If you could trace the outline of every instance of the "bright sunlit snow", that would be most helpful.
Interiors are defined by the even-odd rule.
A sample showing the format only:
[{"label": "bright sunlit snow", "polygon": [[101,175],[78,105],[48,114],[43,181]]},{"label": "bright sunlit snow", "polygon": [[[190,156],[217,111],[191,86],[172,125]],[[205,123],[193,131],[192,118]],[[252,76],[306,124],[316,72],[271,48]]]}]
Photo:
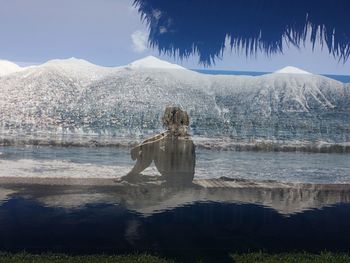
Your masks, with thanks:
[{"label": "bright sunlit snow", "polygon": [[18,72],[22,70],[22,68],[16,64],[12,62],[4,60],[0,60],[0,76],[2,76],[16,72]]},{"label": "bright sunlit snow", "polygon": [[153,56],[147,56],[147,57],[140,59],[129,64],[127,67],[135,69],[140,68],[157,68],[178,69],[186,69],[176,64],[173,64],[163,60],[161,60]]},{"label": "bright sunlit snow", "polygon": [[129,137],[152,134],[163,129],[160,119],[165,107],[171,105],[178,105],[187,110],[191,118],[191,134],[208,137],[225,137],[241,139],[251,138],[269,140],[300,140],[345,142],[350,141],[348,130],[350,129],[350,110],[348,102],[350,98],[350,86],[326,77],[312,74],[281,74],[273,73],[255,77],[231,75],[211,75],[201,74],[153,57],[147,57],[122,67],[102,67],[80,59],[53,60],[41,65],[29,67],[9,75],[5,75],[0,78],[0,131],[3,136],[28,136],[32,138],[43,137],[59,141],[64,135],[77,134],[84,136],[120,136]]},{"label": "bright sunlit snow", "polygon": [[279,73],[294,74],[313,74],[311,73],[306,71],[298,68],[296,67],[291,66],[287,66],[279,70],[275,71],[275,73]]}]

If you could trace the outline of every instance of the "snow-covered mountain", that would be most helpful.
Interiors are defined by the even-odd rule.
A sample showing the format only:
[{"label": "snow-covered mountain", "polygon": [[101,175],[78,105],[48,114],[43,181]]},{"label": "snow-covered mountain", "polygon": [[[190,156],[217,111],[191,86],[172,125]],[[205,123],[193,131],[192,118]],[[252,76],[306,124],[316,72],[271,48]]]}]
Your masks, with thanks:
[{"label": "snow-covered mountain", "polygon": [[22,68],[16,64],[12,62],[5,60],[0,60],[0,77],[6,75],[16,72],[18,72],[22,70]]},{"label": "snow-covered mountain", "polygon": [[145,68],[162,69],[186,69],[176,64],[173,64],[163,60],[161,60],[153,56],[147,56],[147,57],[137,60],[127,65],[128,68],[135,69]]},{"label": "snow-covered mountain", "polygon": [[296,67],[291,66],[287,66],[283,68],[276,71],[274,72],[276,73],[293,74],[313,74],[311,73],[306,71],[298,68]]},{"label": "snow-covered mountain", "polygon": [[31,72],[35,72],[44,70],[57,72],[59,74],[68,78],[72,81],[75,81],[82,85],[87,85],[94,81],[98,80],[111,74],[112,74],[120,69],[117,67],[105,67],[96,65],[89,62],[85,60],[72,57],[68,59],[59,59],[51,60],[43,64],[29,69]]},{"label": "snow-covered mountain", "polygon": [[53,60],[41,65],[28,68],[0,78],[0,125],[3,134],[28,134],[35,137],[39,134],[48,134],[54,136],[70,133],[88,135],[92,133],[107,136],[119,135],[124,136],[152,133],[161,130],[160,119],[165,107],[169,105],[179,105],[188,111],[191,117],[191,133],[212,137],[223,136],[239,139],[314,140],[330,140],[339,142],[350,141],[350,86],[326,77],[310,74],[295,74],[295,70],[286,74],[274,73],[256,77],[227,75],[203,75],[152,57],[147,57],[123,67],[113,68],[96,66],[86,61],[72,58],[67,60]]}]

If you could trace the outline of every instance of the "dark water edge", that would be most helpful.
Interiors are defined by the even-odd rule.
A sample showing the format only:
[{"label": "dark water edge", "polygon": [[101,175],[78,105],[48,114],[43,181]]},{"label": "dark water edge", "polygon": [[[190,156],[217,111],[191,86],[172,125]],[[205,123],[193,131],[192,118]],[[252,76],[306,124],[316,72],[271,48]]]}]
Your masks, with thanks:
[{"label": "dark water edge", "polygon": [[[224,70],[220,70],[192,69],[194,71],[205,74],[218,75],[238,75],[255,76],[259,76],[272,73],[273,72],[265,72],[245,71],[238,71]],[[343,75],[325,74],[319,74],[326,77],[331,78],[344,83],[350,83],[350,76],[348,75]]]},{"label": "dark water edge", "polygon": [[217,75],[233,75],[256,76],[260,76],[262,75],[271,73],[272,72],[267,72],[249,71],[241,71],[223,70],[216,70],[198,69],[190,69],[196,72],[204,74]]},{"label": "dark water edge", "polygon": [[[340,143],[332,142],[314,141],[272,140],[233,140],[222,138],[208,138],[205,140],[200,140],[194,139],[195,144],[198,149],[216,150],[223,151],[246,151],[269,152],[295,152],[318,153],[350,153],[350,144],[347,142]],[[83,137],[79,139],[75,138],[72,140],[68,138],[60,139],[18,139],[0,138],[0,147],[15,146],[37,146],[60,147],[106,147],[131,148],[137,145],[140,140],[133,138],[125,138],[121,139],[117,138],[112,139],[100,138],[96,137],[92,139],[88,137]]]},{"label": "dark water edge", "polygon": [[271,209],[260,205],[218,202],[199,202],[156,213],[149,216],[144,216],[134,211],[129,210],[121,203],[113,204],[99,203],[86,205],[78,209],[70,209],[58,207],[47,207],[35,200],[18,196],[14,196],[0,206],[0,251],[18,252],[23,250],[34,253],[51,252],[82,254],[148,252],[166,254],[178,251],[210,251],[223,253],[240,252],[265,251],[271,253],[302,251],[317,253],[324,251],[343,252],[350,252],[350,204],[339,204],[321,209],[311,210],[288,216],[284,216]]}]

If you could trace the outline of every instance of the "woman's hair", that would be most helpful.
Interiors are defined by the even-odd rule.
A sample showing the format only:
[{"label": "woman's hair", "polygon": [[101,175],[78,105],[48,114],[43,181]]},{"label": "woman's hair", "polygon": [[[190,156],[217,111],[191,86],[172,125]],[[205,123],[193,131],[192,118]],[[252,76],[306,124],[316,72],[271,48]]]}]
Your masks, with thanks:
[{"label": "woman's hair", "polygon": [[186,111],[183,110],[179,107],[166,107],[163,118],[162,119],[163,126],[168,129],[177,129],[183,126],[189,126],[189,117]]}]

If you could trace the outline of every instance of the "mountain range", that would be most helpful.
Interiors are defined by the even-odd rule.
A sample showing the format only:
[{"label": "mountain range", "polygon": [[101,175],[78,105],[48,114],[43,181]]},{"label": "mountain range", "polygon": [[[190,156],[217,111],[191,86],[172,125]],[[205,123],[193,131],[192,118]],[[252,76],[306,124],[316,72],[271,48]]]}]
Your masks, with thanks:
[{"label": "mountain range", "polygon": [[323,76],[317,75],[292,67],[287,67],[274,73],[258,76],[214,75],[201,74],[174,64],[150,56],[121,67],[106,67],[98,66],[84,60],[73,58],[62,60],[52,60],[41,65],[22,68],[8,61],[0,61],[0,124],[2,136],[28,136],[32,138],[44,134],[48,136],[65,136],[71,134],[102,136],[133,136],[144,135],[161,130],[160,119],[165,107],[169,105],[179,105],[189,112],[191,119],[191,134],[209,137],[230,137],[236,139],[312,140],[347,142],[350,138],[350,85]]}]

